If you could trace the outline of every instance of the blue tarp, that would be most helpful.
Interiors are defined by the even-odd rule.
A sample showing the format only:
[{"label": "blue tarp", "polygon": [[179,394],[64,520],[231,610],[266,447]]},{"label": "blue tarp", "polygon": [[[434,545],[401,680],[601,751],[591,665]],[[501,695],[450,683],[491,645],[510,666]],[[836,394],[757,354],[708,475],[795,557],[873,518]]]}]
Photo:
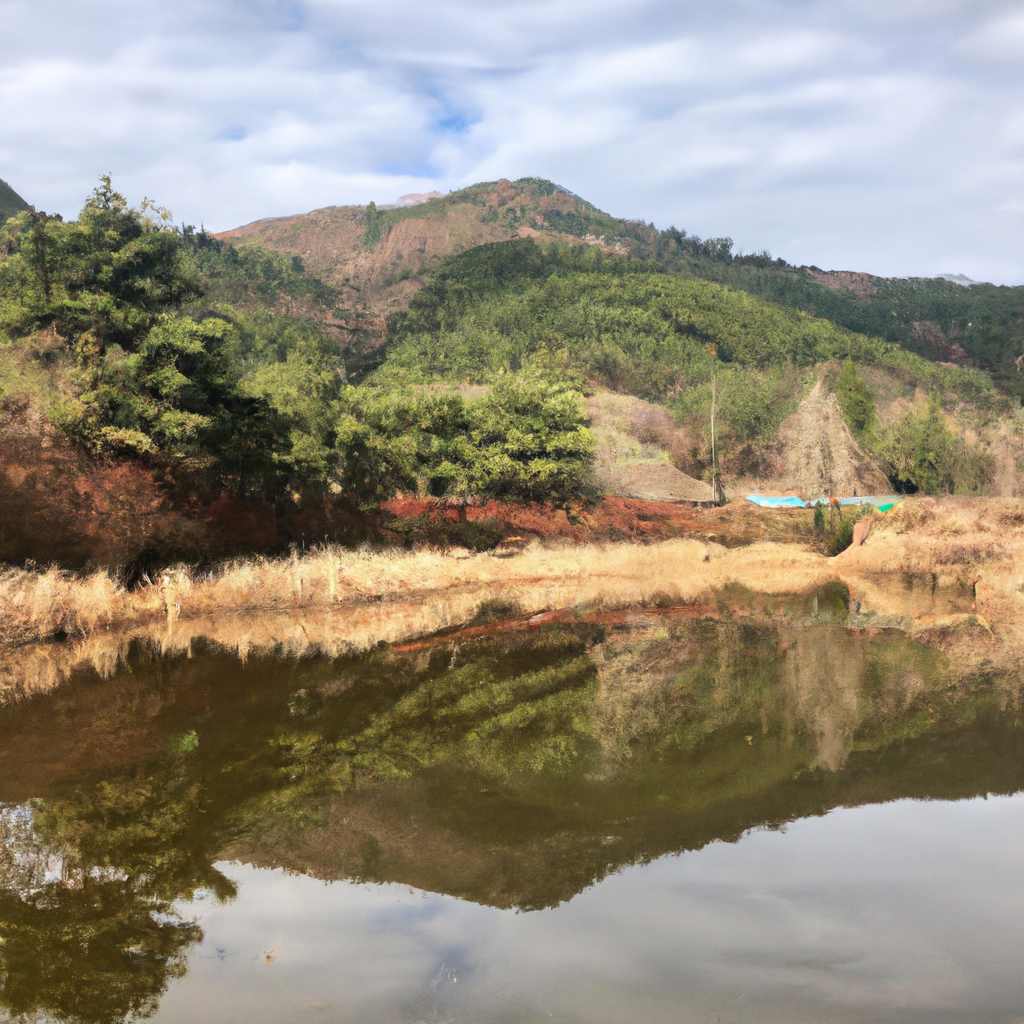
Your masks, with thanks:
[{"label": "blue tarp", "polygon": [[[779,497],[756,495],[748,495],[747,500],[761,507],[768,508],[806,508],[818,505],[829,505],[832,500],[827,497],[820,497],[807,502],[796,496]],[[884,495],[882,496],[865,496],[845,497],[836,499],[840,506],[870,505],[887,510],[902,500],[902,496],[896,495]]]},{"label": "blue tarp", "polygon": [[746,499],[761,507],[770,508],[805,508],[809,506],[800,498],[795,496],[781,497],[776,497],[756,495],[749,495]]},{"label": "blue tarp", "polygon": [[[794,496],[786,498],[773,498],[767,495],[748,495],[745,499],[764,509],[810,509],[817,505],[831,505],[831,498],[813,498],[808,502]],[[839,505],[871,505],[887,513],[893,506],[904,500],[902,495],[866,495],[856,498],[836,498]]]}]

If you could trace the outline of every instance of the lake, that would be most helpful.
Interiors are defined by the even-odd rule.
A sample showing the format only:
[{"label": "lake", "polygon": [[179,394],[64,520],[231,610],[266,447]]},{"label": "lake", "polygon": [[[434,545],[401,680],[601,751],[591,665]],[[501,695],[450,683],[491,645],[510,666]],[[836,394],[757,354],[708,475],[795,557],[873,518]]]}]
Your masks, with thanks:
[{"label": "lake", "polygon": [[0,1020],[214,1022],[621,1021],[1019,1021],[1024,1015],[1024,732],[1018,680],[958,668],[950,656],[888,628],[850,628],[823,595],[804,619],[714,621],[667,608],[431,640],[343,660],[233,657],[211,646],[169,658],[137,645],[109,675],[80,670],[58,688],[0,706]]}]

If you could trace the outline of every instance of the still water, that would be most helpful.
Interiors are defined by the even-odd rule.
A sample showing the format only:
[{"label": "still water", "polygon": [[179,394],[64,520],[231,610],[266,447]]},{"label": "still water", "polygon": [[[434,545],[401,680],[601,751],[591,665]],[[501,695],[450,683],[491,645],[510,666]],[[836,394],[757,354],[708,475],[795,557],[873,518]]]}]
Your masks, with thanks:
[{"label": "still water", "polygon": [[0,1020],[216,1022],[348,1021],[1020,1021],[1024,1014],[1024,736],[1017,681],[958,670],[946,656],[890,630],[692,620],[665,613],[597,625],[578,622],[527,635],[490,635],[345,660],[235,660],[213,650],[165,660],[140,649],[109,679],[83,673],[56,690],[0,708]]}]

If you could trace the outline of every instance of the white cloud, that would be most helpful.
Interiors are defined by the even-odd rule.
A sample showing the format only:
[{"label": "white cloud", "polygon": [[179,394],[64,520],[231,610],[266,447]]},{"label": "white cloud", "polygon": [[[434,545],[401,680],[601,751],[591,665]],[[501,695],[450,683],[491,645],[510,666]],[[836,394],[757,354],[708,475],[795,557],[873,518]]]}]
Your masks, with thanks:
[{"label": "white cloud", "polygon": [[730,234],[746,250],[766,248],[795,261],[889,273],[937,273],[951,267],[977,278],[1024,282],[1020,201],[1024,161],[1020,87],[1014,62],[1024,51],[1024,1],[946,0],[894,4],[885,0],[728,0],[712,5],[691,0],[505,2],[325,0],[187,0],[173,5],[147,0],[94,0],[88,5],[0,0],[0,174],[37,206],[74,215],[98,174],[110,170],[133,199],[151,194],[185,220],[216,228],[334,203],[387,201],[404,192],[453,188],[483,178],[548,175],[610,211],[706,234]]}]

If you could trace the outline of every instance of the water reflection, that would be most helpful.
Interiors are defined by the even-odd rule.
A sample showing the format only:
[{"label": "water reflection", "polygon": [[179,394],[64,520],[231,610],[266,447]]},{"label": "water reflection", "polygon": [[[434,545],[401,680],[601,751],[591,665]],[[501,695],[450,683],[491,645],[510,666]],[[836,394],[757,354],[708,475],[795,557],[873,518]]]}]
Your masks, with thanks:
[{"label": "water reflection", "polygon": [[[223,860],[297,872],[313,878],[397,883],[494,907],[530,910],[556,906],[620,869],[827,811],[910,796],[951,798],[1018,791],[1024,784],[1024,742],[1014,681],[961,673],[938,651],[915,644],[896,631],[687,619],[668,613],[605,623],[562,624],[528,638],[492,636],[340,661],[237,661],[214,650],[171,661],[136,652],[128,671],[108,679],[86,677],[0,711],[0,1004],[12,1015],[45,1015],[61,1021],[118,1021],[150,1014],[203,935],[189,907],[231,902],[237,891]],[[633,908],[639,920],[658,914],[655,895]]]}]

